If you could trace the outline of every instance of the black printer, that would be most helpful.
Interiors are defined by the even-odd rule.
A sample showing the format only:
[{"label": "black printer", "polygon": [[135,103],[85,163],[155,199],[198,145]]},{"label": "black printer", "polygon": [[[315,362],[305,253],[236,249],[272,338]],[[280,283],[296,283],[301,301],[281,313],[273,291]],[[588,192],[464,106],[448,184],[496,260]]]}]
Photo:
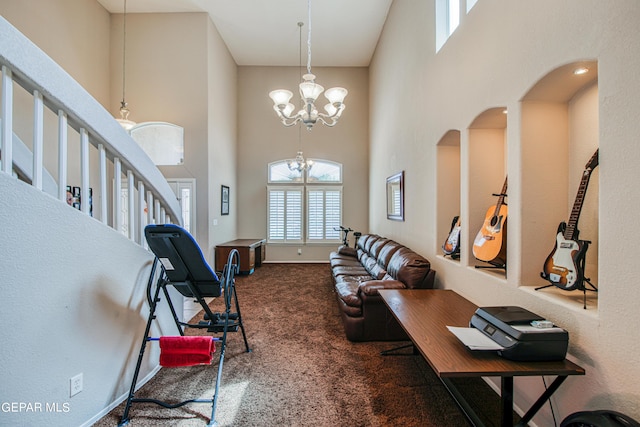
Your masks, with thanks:
[{"label": "black printer", "polygon": [[531,321],[544,322],[543,318],[520,307],[512,306],[503,306],[501,307],[481,307],[476,310],[470,321],[470,326],[476,328],[504,348],[503,350],[498,350],[498,354],[508,359],[519,361],[546,361],[561,360],[565,358],[568,346],[568,332],[556,326],[541,328],[532,326]]}]

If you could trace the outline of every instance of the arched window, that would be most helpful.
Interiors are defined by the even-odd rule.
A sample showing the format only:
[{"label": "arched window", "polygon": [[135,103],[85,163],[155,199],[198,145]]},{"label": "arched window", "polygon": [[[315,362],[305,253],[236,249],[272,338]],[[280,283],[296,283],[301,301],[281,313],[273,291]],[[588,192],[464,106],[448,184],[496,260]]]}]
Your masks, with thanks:
[{"label": "arched window", "polygon": [[302,171],[292,170],[289,166],[290,160],[283,160],[269,163],[268,168],[267,202],[268,226],[267,234],[269,243],[334,243],[340,240],[339,226],[342,218],[342,164],[331,161],[313,158],[311,167]]}]

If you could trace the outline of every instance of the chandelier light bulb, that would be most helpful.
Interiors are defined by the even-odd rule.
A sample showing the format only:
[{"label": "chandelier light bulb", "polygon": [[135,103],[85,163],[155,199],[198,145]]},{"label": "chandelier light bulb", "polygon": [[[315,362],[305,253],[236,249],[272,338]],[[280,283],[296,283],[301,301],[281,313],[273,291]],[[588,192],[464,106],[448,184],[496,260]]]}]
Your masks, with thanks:
[{"label": "chandelier light bulb", "polygon": [[273,101],[276,106],[288,104],[293,95],[292,91],[282,89],[270,91],[269,95]]},{"label": "chandelier light bulb", "polygon": [[315,75],[311,74],[305,74],[303,77],[304,82],[299,85],[301,97],[308,103],[313,103],[324,90],[323,86],[315,83]]},{"label": "chandelier light bulb", "polygon": [[341,87],[334,87],[329,89],[325,92],[325,96],[329,101],[329,102],[333,104],[337,103],[339,104],[343,103],[344,99],[348,93],[348,91]]},{"label": "chandelier light bulb", "polygon": [[134,127],[136,123],[128,119],[130,112],[128,108],[128,104],[123,100],[121,103],[120,112],[121,118],[116,120],[125,130],[129,130]]}]

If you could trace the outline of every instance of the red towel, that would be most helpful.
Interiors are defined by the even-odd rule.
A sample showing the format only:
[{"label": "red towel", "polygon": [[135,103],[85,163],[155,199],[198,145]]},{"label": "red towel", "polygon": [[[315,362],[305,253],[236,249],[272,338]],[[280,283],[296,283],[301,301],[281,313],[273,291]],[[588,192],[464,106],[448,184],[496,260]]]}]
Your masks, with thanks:
[{"label": "red towel", "polygon": [[160,347],[161,351],[160,360],[160,365],[164,367],[171,367],[190,366],[202,364],[211,364],[212,360],[212,356],[215,351],[215,343],[211,337],[203,336],[164,336],[160,338]]}]

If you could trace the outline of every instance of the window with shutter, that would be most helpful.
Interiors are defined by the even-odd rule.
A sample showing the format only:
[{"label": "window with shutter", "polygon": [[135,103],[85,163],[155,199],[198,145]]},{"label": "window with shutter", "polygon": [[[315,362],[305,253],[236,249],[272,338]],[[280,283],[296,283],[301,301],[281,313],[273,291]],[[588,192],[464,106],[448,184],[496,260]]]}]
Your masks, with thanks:
[{"label": "window with shutter", "polygon": [[290,243],[302,242],[302,188],[268,187],[268,238],[269,242]]},{"label": "window with shutter", "polygon": [[[268,169],[268,184],[267,188],[268,196],[268,242],[273,243],[334,243],[340,241],[340,233],[337,229],[342,221],[342,165],[334,162],[314,159],[313,168],[305,173],[288,173],[287,160],[270,163]],[[306,235],[302,234],[306,229]]]}]

